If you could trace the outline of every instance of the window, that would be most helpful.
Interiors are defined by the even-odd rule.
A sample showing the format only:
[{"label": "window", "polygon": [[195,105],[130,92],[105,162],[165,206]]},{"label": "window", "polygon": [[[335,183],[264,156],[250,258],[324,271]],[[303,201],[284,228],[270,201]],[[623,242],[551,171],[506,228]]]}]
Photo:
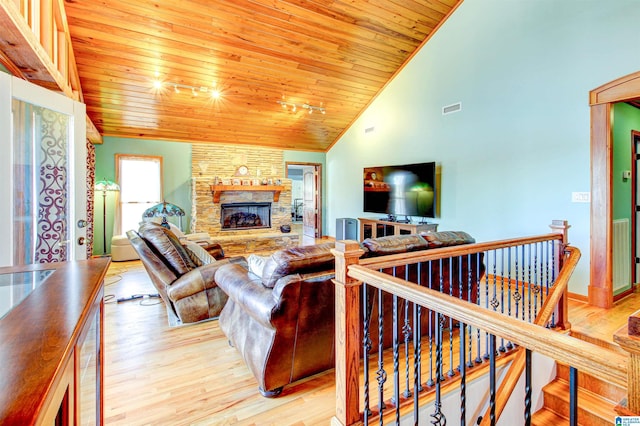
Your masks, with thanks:
[{"label": "window", "polygon": [[118,216],[120,220],[120,233],[133,229],[137,230],[141,221],[143,212],[150,207],[162,202],[162,157],[148,156],[139,156],[116,154],[117,177],[120,188],[120,201],[118,205]]}]

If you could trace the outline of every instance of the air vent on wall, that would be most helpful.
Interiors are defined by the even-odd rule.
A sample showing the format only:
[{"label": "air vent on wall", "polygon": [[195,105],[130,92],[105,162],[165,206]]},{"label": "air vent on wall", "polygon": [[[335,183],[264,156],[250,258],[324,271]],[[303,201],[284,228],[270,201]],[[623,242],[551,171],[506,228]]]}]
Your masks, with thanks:
[{"label": "air vent on wall", "polygon": [[370,126],[372,127],[365,128],[365,134],[373,132],[375,129],[375,127],[374,126]]},{"label": "air vent on wall", "polygon": [[461,102],[457,102],[457,103],[449,105],[442,107],[442,115],[445,115],[461,111],[462,107],[462,103]]}]

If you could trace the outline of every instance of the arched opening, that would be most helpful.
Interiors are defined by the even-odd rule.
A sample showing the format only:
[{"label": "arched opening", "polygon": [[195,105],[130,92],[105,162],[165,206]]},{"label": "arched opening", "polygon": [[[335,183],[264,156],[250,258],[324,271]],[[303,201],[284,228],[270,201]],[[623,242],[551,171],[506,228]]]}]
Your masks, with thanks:
[{"label": "arched opening", "polygon": [[613,218],[612,175],[612,128],[611,111],[613,103],[630,101],[640,98],[640,72],[636,72],[601,86],[590,92],[591,138],[591,240],[590,263],[590,282],[588,292],[588,301],[592,305],[609,309],[613,304],[613,285],[612,222]]}]

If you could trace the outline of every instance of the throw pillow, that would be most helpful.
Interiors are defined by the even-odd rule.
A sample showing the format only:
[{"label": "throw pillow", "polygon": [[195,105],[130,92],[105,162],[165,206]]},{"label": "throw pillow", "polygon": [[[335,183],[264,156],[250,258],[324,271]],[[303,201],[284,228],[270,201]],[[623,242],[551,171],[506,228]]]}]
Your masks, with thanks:
[{"label": "throw pillow", "polygon": [[249,271],[259,277],[262,277],[264,268],[266,263],[270,258],[270,256],[261,256],[256,254],[252,254],[247,257],[247,260]]}]

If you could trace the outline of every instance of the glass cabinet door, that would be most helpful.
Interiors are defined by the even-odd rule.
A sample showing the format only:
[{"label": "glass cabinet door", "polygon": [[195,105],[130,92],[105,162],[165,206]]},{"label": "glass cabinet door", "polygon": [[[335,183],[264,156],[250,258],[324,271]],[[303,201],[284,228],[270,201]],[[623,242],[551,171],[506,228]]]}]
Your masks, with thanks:
[{"label": "glass cabinet door", "polygon": [[102,306],[101,306],[93,316],[91,323],[87,325],[88,330],[84,339],[79,345],[78,367],[79,371],[76,380],[78,381],[77,408],[78,417],[76,425],[90,426],[100,424],[101,412],[100,414],[101,388],[100,378],[101,362],[100,344],[101,332],[101,312]]}]

